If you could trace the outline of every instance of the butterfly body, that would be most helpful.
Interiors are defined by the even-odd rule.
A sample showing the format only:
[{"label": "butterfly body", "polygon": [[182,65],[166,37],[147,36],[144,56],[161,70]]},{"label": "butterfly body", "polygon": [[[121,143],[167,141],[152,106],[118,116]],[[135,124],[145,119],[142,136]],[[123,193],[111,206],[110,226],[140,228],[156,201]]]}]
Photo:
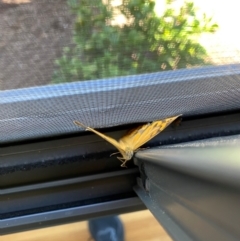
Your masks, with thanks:
[{"label": "butterfly body", "polygon": [[172,117],[161,120],[155,121],[154,122],[145,124],[133,129],[128,132],[118,141],[98,131],[90,127],[85,126],[85,125],[78,121],[74,121],[74,124],[94,133],[101,137],[116,147],[122,155],[122,157],[116,157],[122,162],[121,166],[124,167],[127,161],[131,160],[134,154],[139,148],[141,146],[150,140],[158,134],[163,130],[176,119],[180,116],[180,115]]},{"label": "butterfly body", "polygon": [[131,160],[134,154],[134,152],[131,148],[127,147],[126,147],[124,151],[122,152],[119,150],[122,155],[122,157],[117,157],[117,159],[118,159],[122,162],[123,162],[121,166],[124,167],[125,167],[125,163],[130,160]]}]

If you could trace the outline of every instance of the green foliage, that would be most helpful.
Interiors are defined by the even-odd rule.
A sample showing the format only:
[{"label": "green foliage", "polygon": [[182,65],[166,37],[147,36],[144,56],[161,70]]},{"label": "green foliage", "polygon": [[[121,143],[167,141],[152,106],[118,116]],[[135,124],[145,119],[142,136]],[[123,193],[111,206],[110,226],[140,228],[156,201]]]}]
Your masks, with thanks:
[{"label": "green foliage", "polygon": [[[171,6],[172,0],[166,0],[166,8],[162,16],[158,17],[154,11],[155,5],[155,0],[122,0],[123,3],[119,6],[111,6],[111,0],[104,0],[108,4],[103,4],[101,0],[67,0],[71,9],[76,16],[73,38],[74,45],[73,49],[68,47],[63,49],[63,55],[60,59],[56,60],[57,69],[54,74],[53,81],[55,83],[82,80],[86,80],[151,72],[176,69],[208,64],[206,60],[207,54],[204,48],[199,44],[197,40],[200,34],[209,32],[212,33],[218,28],[217,24],[212,23],[212,19],[204,15],[200,18],[197,17],[197,10],[192,2],[186,2],[177,13]],[[116,11],[125,17],[126,23],[121,26],[110,23],[114,18]]]}]

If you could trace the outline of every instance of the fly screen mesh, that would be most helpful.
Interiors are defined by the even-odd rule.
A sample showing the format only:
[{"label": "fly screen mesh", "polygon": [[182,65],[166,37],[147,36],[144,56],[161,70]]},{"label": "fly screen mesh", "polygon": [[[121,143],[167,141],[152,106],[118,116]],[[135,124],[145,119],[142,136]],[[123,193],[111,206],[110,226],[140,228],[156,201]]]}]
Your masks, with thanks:
[{"label": "fly screen mesh", "polygon": [[231,0],[224,2],[192,0],[187,2],[180,0],[44,0],[0,0],[0,142],[5,142],[50,136],[79,131],[72,122],[76,119],[90,126],[97,127],[107,127],[131,123],[151,121],[177,114],[192,115],[240,109],[240,67],[239,62],[240,40],[238,28],[239,18],[239,1]]}]

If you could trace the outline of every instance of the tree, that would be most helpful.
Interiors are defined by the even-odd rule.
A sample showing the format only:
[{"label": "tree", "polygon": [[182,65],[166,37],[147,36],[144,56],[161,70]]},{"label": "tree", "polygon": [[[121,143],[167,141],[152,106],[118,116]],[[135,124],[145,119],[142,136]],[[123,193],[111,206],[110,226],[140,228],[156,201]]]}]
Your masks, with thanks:
[{"label": "tree", "polygon": [[[68,47],[64,48],[62,57],[56,60],[57,69],[54,74],[53,81],[54,83],[103,78],[115,76],[119,76],[176,69],[209,64],[206,51],[197,41],[200,34],[205,33],[212,33],[216,31],[218,27],[217,23],[212,23],[212,19],[203,14],[201,18],[197,18],[197,10],[192,2],[185,2],[178,12],[172,8],[171,4],[173,0],[166,0],[166,8],[162,16],[157,16],[155,12],[155,0],[122,0],[122,4],[118,6],[112,6],[110,0],[101,1],[87,0],[76,0],[68,0],[68,4],[76,16],[75,27],[74,26],[73,37],[74,47]],[[116,12],[122,14],[126,20],[124,25],[113,25],[112,21]]]}]

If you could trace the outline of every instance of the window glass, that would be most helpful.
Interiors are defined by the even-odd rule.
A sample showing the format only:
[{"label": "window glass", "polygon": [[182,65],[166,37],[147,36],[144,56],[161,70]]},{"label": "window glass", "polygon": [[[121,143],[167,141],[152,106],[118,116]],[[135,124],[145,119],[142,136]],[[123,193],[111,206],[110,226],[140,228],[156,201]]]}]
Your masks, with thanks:
[{"label": "window glass", "polygon": [[223,2],[195,0],[191,1],[173,0],[57,0],[0,0],[0,142],[49,136],[80,131],[72,122],[77,119],[87,125],[97,128],[114,126],[131,123],[147,122],[179,114],[188,115],[203,114],[237,109],[240,97],[239,74],[240,70],[239,61],[238,0]]},{"label": "window glass", "polygon": [[117,76],[125,76],[138,74],[197,67],[208,65],[216,65],[239,63],[239,34],[237,30],[239,21],[238,0],[231,0],[227,2],[205,1],[195,0],[191,2],[180,0],[157,1],[151,0],[59,0],[0,0],[0,30],[1,34],[0,49],[0,89],[5,90],[77,81],[102,79]]}]

